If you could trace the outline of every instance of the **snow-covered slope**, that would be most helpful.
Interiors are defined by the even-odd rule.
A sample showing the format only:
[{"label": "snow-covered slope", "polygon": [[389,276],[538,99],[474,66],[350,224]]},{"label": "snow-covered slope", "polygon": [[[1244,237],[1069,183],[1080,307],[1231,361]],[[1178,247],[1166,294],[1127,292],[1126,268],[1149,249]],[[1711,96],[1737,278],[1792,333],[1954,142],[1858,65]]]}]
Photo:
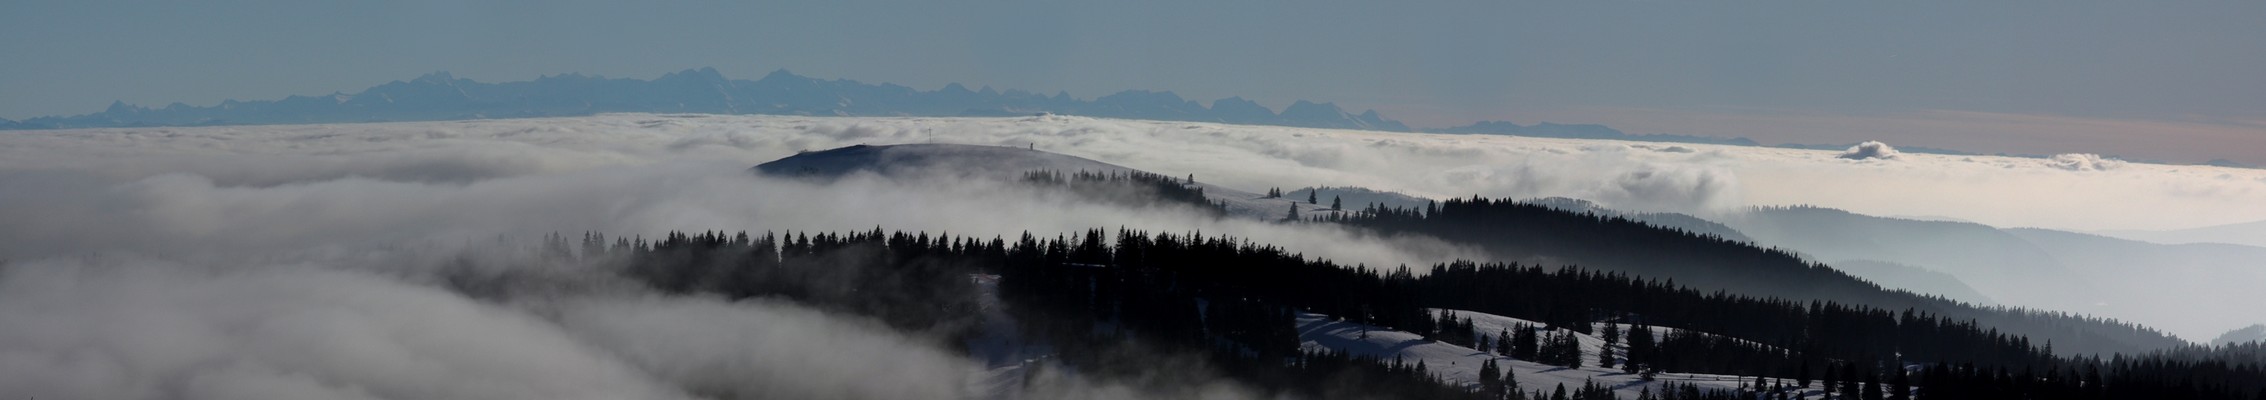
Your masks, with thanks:
[{"label": "snow-covered slope", "polygon": [[[1647,387],[1658,393],[1660,386],[1670,383],[1691,383],[1706,388],[1734,390],[1755,378],[1723,375],[1682,373],[1671,371],[1657,375],[1653,381],[1642,380],[1639,375],[1595,366],[1598,353],[1605,348],[1603,338],[1575,333],[1583,353],[1584,367],[1568,368],[1512,359],[1461,346],[1429,340],[1417,334],[1344,321],[1322,314],[1302,313],[1297,316],[1298,332],[1305,348],[1343,351],[1353,354],[1391,359],[1398,357],[1410,364],[1422,361],[1431,373],[1452,383],[1474,388],[1478,386],[1478,372],[1482,363],[1491,359],[1511,371],[1523,391],[1550,390],[1561,384],[1569,388],[1579,388],[1586,382],[1594,382],[1612,388],[1624,398],[1634,398]],[[1483,313],[1457,310],[1446,310],[1457,316],[1470,318],[1476,331],[1499,332],[1518,324],[1543,325],[1532,321]],[[1657,334],[1665,335],[1671,328],[1654,327]],[[1612,351],[1626,350],[1617,346]],[[1815,389],[1805,394],[1816,395]]]}]

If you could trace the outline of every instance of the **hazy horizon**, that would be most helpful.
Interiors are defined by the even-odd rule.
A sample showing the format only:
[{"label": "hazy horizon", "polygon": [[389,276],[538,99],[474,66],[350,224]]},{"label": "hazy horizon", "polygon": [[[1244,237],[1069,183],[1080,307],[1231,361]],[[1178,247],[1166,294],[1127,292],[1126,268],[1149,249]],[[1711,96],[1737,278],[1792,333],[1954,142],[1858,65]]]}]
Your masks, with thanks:
[{"label": "hazy horizon", "polygon": [[16,61],[0,66],[0,116],[11,119],[96,112],[114,100],[151,107],[352,91],[441,69],[480,81],[512,81],[565,72],[644,79],[710,65],[734,77],[755,77],[772,70],[932,89],[949,83],[1095,96],[1123,90],[1168,90],[1202,101],[1240,95],[1277,109],[1295,100],[1331,101],[1353,109],[1375,109],[1418,127],[1446,127],[1482,120],[1605,124],[1625,131],[1751,138],[1768,143],[1844,143],[1868,140],[1987,153],[2037,154],[2090,153],[2182,162],[2222,159],[2266,165],[2266,75],[2266,52],[2237,39],[2266,37],[2266,28],[2246,18],[2266,11],[2266,5],[2241,2],[2161,4],[1962,3],[1834,4],[1759,2],[1730,6],[1683,4],[1339,4],[1189,3],[1132,5],[995,2],[964,4],[876,1],[844,4],[608,4],[599,2],[343,5],[247,2],[181,4],[48,2],[0,5],[0,35],[33,39],[0,43]]}]

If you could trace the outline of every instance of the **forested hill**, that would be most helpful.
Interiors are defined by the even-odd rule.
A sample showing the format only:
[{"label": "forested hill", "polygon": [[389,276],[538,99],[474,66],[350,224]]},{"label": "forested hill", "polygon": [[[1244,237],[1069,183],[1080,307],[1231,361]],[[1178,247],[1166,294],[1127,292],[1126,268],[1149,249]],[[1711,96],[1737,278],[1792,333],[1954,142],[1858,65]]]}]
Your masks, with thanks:
[{"label": "forested hill", "polygon": [[[995,277],[998,296],[1023,333],[1049,344],[1061,362],[1098,377],[1131,381],[1154,379],[1160,358],[1197,357],[1207,362],[1180,366],[1226,375],[1279,395],[1306,398],[1545,398],[1542,391],[1523,393],[1430,375],[1422,364],[1362,357],[1302,344],[1291,323],[1296,312],[1309,312],[1415,333],[1452,344],[1507,341],[1427,310],[1452,307],[1537,321],[1582,332],[1594,321],[1614,321],[1713,333],[1631,342],[1622,365],[1633,371],[1699,372],[1796,380],[1806,389],[1815,375],[1846,396],[1880,392],[1883,382],[1908,382],[1928,399],[1995,398],[2069,398],[2251,399],[2266,386],[2266,374],[2255,363],[2198,362],[2158,355],[2110,359],[2054,357],[2051,345],[1968,320],[1924,311],[1715,293],[1615,273],[1525,265],[1464,263],[1380,270],[1310,259],[1246,239],[1178,234],[1096,230],[1044,239],[1030,234],[1011,240],[875,230],[845,234],[671,234],[653,242],[586,235],[579,246],[555,236],[543,247],[555,257],[616,264],[622,272],[666,291],[781,298],[879,318],[902,328],[972,335],[981,288],[969,276]],[[1552,363],[1579,362],[1512,352],[1505,361]],[[1693,392],[1688,398],[1753,398],[1760,385],[1743,394]],[[1631,385],[1652,384],[1647,373],[1620,376]],[[1512,347],[1532,348],[1527,335]]]},{"label": "forested hill", "polygon": [[1940,298],[1887,289],[1784,251],[1760,248],[1748,243],[1652,225],[1614,216],[1562,211],[1543,205],[1510,200],[1472,198],[1448,200],[1423,209],[1372,207],[1355,212],[1319,217],[1315,221],[1348,225],[1389,233],[1409,233],[1427,235],[1478,246],[1502,260],[1545,260],[1552,265],[1568,265],[1670,281],[1676,285],[1749,296],[1781,298],[1800,301],[1821,300],[1874,306],[1892,310],[1915,309],[1961,319],[1974,319],[1992,327],[2043,342],[2051,341],[2062,354],[2140,353],[2180,346],[2186,343],[2146,327],[2104,319],[2017,309],[1983,308]]}]

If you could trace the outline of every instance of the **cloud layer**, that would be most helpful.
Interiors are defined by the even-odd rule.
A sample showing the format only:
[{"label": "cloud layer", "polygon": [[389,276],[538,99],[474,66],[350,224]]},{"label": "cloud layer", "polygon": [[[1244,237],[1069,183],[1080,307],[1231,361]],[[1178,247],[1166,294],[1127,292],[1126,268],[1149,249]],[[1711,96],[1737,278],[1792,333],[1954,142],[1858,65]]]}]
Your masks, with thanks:
[{"label": "cloud layer", "polygon": [[2266,219],[2266,209],[2245,206],[2266,202],[2266,170],[2127,163],[2065,155],[2050,159],[1902,154],[1896,164],[1850,164],[1828,151],[1700,145],[1665,146],[1641,143],[1488,136],[1429,135],[1079,118],[827,118],[764,116],[663,116],[630,114],[556,119],[379,124],[19,132],[0,153],[0,174],[60,173],[70,176],[10,178],[7,185],[103,178],[114,184],[174,173],[202,176],[216,187],[267,187],[355,178],[398,184],[467,185],[490,179],[689,161],[716,161],[750,165],[803,151],[857,144],[944,142],[1037,147],[1171,175],[1196,174],[1202,181],[1250,190],[1317,185],[1362,186],[1429,196],[1573,197],[1600,200],[1613,207],[1694,212],[1753,204],[1815,204],[1880,215],[1939,215],[1999,225],[2083,229],[2169,229]]},{"label": "cloud layer", "polygon": [[[652,235],[671,230],[795,230],[904,229],[978,236],[1062,233],[1103,226],[1234,235],[1348,263],[1424,264],[1473,254],[1432,239],[1367,236],[1326,227],[1215,220],[1179,210],[1120,208],[994,183],[857,177],[824,184],[750,176],[746,167],[802,151],[852,145],[935,141],[1039,148],[1234,188],[1358,186],[1430,196],[1575,197],[1627,209],[1707,213],[1755,204],[1817,204],[1882,215],[1938,215],[1995,224],[2082,228],[2174,228],[2266,218],[2266,171],[2124,163],[2094,158],[2034,159],[1903,154],[1894,163],[1849,161],[1830,151],[1477,136],[1427,135],[1077,118],[832,118],[765,116],[607,115],[581,118],[335,125],[36,131],[0,136],[0,272],[0,390],[51,399],[682,398],[733,396],[896,398],[961,394],[978,365],[943,351],[933,340],[787,304],[656,297],[583,267],[534,265],[522,256],[471,250],[556,231]],[[1138,390],[1064,377],[1034,386],[1085,396],[1139,394]],[[511,283],[499,294],[451,286],[469,275]],[[885,384],[845,378],[878,374],[898,379]]]}]

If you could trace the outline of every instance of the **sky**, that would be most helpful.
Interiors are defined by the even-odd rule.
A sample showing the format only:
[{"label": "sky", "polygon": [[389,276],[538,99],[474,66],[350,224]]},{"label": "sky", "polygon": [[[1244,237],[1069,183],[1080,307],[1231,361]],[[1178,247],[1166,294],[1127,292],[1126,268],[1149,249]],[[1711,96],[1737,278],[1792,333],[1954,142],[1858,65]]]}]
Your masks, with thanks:
[{"label": "sky", "polygon": [[773,70],[933,89],[952,82],[1092,97],[1127,89],[1169,90],[1200,101],[1241,95],[1278,109],[1298,99],[1333,101],[1355,110],[1374,108],[1419,127],[1446,127],[1485,119],[1521,122],[1602,123],[1632,132],[1751,137],[1767,143],[1847,143],[1865,140],[2011,154],[2100,153],[2138,160],[2185,162],[2224,159],[2266,165],[2266,73],[2266,3],[2237,1],[2175,2],[1595,2],[1153,1],[1149,2],[923,1],[732,2],[458,1],[340,2],[240,1],[179,2],[35,0],[0,3],[0,119],[95,112],[115,99],[151,107],[350,91],[441,70],[480,81],[508,81],[569,72],[641,79],[700,66],[748,79]]}]

